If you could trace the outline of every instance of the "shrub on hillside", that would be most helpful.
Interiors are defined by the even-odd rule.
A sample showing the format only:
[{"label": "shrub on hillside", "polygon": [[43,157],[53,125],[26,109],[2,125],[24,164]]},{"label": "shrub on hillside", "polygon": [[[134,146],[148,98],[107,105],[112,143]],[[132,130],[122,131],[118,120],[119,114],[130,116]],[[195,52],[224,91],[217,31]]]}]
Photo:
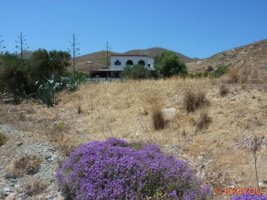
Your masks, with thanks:
[{"label": "shrub on hillside", "polygon": [[122,140],[111,138],[106,141],[100,142],[91,142],[80,146],[70,155],[68,159],[57,172],[57,178],[58,184],[66,199],[97,199],[101,200],[114,199],[142,199],[161,196],[166,196],[170,199],[211,199],[211,189],[207,186],[203,186],[200,180],[195,176],[193,172],[184,161],[172,157],[161,152],[158,146],[154,145],[143,145],[135,150],[132,145]]},{"label": "shrub on hillside", "polygon": [[124,76],[122,77],[133,79],[145,79],[151,77],[151,75],[150,71],[146,69],[144,65],[135,65],[133,66],[127,66],[125,67],[122,75]]},{"label": "shrub on hillside", "polygon": [[207,129],[208,128],[210,123],[212,122],[212,118],[210,117],[209,116],[206,112],[202,112],[199,117],[198,121],[196,122],[196,126],[197,130]]},{"label": "shrub on hillside", "polygon": [[222,97],[227,95],[229,93],[229,89],[225,84],[221,84],[219,88],[219,93],[221,97],[222,95]]},{"label": "shrub on hillside", "polygon": [[183,100],[184,106],[188,113],[189,112],[193,112],[199,108],[209,105],[209,101],[206,98],[206,94],[202,91],[198,90],[198,91],[187,90],[184,95],[184,99]]},{"label": "shrub on hillside", "polygon": [[182,62],[180,60],[176,53],[171,51],[164,51],[156,56],[155,61],[155,69],[164,77],[168,77],[176,75],[180,75],[183,76],[187,75],[187,69],[186,65]]},{"label": "shrub on hillside", "polygon": [[224,66],[221,66],[219,67],[211,72],[210,71],[210,76],[213,77],[217,78],[222,76],[228,72],[228,67]]},{"label": "shrub on hillside", "polygon": [[25,155],[14,162],[14,166],[8,170],[7,175],[6,173],[5,178],[16,178],[21,177],[25,175],[33,175],[37,173],[39,171],[41,163],[41,159],[34,155]]},{"label": "shrub on hillside", "polygon": [[166,121],[164,119],[161,109],[159,105],[154,105],[152,109],[152,120],[155,131],[156,130],[164,129],[165,125],[166,125]]}]

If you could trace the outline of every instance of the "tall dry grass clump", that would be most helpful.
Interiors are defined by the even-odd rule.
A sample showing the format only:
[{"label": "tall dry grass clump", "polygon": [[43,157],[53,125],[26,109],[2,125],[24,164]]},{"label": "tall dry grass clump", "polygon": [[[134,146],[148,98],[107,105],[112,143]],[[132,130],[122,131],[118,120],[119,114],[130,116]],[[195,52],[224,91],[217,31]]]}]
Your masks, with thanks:
[{"label": "tall dry grass clump", "polygon": [[158,105],[160,104],[155,104],[152,108],[152,118],[153,126],[155,130],[159,130],[164,129],[164,128],[166,125],[166,120],[165,122],[161,109],[162,108]]},{"label": "tall dry grass clump", "polygon": [[188,113],[189,112],[193,112],[199,108],[204,107],[210,104],[206,97],[206,93],[200,90],[196,90],[192,89],[193,90],[188,90],[185,92],[183,102],[184,106]]},{"label": "tall dry grass clump", "polygon": [[200,116],[197,122],[196,123],[196,129],[199,130],[206,129],[208,128],[210,123],[212,122],[212,118],[209,116],[207,112],[202,112],[200,115]]},{"label": "tall dry grass clump", "polygon": [[0,146],[4,145],[7,139],[7,137],[3,134],[0,132]]},{"label": "tall dry grass clump", "polygon": [[221,84],[219,87],[219,93],[221,97],[222,97],[226,96],[229,92],[229,89],[225,84]]}]

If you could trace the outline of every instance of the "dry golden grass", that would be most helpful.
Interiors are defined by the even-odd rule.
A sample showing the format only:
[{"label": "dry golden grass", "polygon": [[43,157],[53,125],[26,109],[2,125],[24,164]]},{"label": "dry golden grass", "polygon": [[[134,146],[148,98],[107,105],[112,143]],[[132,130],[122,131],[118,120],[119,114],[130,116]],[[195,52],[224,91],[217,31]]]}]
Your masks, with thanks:
[{"label": "dry golden grass", "polygon": [[[103,140],[109,137],[123,138],[131,142],[146,142],[159,144],[165,151],[186,159],[191,163],[201,164],[205,163],[207,170],[213,172],[210,178],[220,182],[223,186],[232,184],[233,178],[245,186],[255,183],[253,172],[253,164],[249,155],[245,156],[245,151],[236,147],[236,143],[248,134],[247,124],[251,123],[256,135],[261,136],[266,135],[267,125],[267,93],[252,85],[245,84],[245,89],[239,84],[229,84],[230,93],[222,99],[218,94],[218,88],[221,82],[217,80],[203,79],[185,79],[173,78],[166,80],[157,80],[130,81],[123,83],[110,83],[88,84],[82,85],[79,90],[73,93],[60,93],[57,97],[59,104],[54,107],[50,108],[29,102],[15,107],[16,111],[9,114],[14,115],[30,107],[37,112],[28,114],[34,120],[30,121],[16,122],[16,126],[28,124],[30,130],[34,130],[36,140],[48,140],[59,144],[59,148],[65,145],[74,147],[82,143],[94,140]],[[206,129],[202,129],[200,134],[195,134],[195,125],[199,118],[199,112],[203,111],[201,107],[197,112],[187,112],[184,106],[184,95],[188,90],[196,91],[200,89],[205,92],[205,96],[210,102],[210,106],[205,108],[213,120]],[[178,114],[172,119],[168,121],[168,125],[163,129],[155,130],[152,121],[152,108],[155,102],[159,102],[161,108],[174,108]],[[267,160],[267,153],[266,149],[259,152],[261,156],[258,161],[259,180],[267,180],[266,164]],[[4,113],[16,106],[10,105],[0,108]],[[61,129],[52,125],[64,123],[65,128]],[[77,109],[80,104],[83,113],[78,114]],[[260,123],[252,123],[255,118],[259,119]],[[49,136],[52,128],[54,135]],[[228,179],[220,174],[227,174]]]}]

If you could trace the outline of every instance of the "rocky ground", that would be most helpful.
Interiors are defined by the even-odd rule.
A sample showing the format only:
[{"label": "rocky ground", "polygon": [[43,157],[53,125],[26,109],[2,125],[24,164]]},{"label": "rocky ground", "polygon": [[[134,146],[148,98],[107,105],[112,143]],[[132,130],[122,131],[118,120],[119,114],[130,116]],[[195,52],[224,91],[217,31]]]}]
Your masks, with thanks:
[{"label": "rocky ground", "polygon": [[[4,199],[9,200],[16,199],[20,200],[29,199],[61,199],[60,195],[57,189],[55,181],[55,172],[62,157],[62,154],[56,149],[54,145],[48,142],[36,142],[32,137],[33,132],[29,132],[18,130],[11,125],[6,125],[0,124],[0,132],[10,139],[1,147],[0,160],[0,199]],[[14,161],[26,155],[34,155],[41,159],[41,164],[38,172],[32,175],[28,175],[16,178],[4,178],[8,173],[8,169],[14,167],[13,165]],[[35,195],[31,197],[27,193],[27,183],[34,183],[34,181],[40,181],[45,184],[45,189],[43,190],[41,195]]]}]

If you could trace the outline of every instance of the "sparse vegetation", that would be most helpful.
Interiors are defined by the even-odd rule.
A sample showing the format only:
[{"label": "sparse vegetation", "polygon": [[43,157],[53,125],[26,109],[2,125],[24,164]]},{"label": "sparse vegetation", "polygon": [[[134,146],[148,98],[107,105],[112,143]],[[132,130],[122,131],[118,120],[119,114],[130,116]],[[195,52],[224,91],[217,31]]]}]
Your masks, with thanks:
[{"label": "sparse vegetation", "polygon": [[217,68],[211,72],[210,71],[210,76],[213,77],[217,78],[222,76],[227,73],[229,69],[227,69],[229,68],[225,66],[221,66]]},{"label": "sparse vegetation", "polygon": [[197,122],[196,121],[196,126],[197,130],[207,129],[209,125],[212,121],[211,117],[208,117],[210,116],[206,113],[208,112],[201,112],[201,113]]},{"label": "sparse vegetation", "polygon": [[38,172],[41,164],[41,159],[34,155],[26,155],[15,161],[14,166],[15,169],[20,170],[24,173],[22,174],[32,175]]},{"label": "sparse vegetation", "polygon": [[165,125],[166,127],[166,122],[163,117],[163,114],[162,114],[160,106],[157,104],[153,106],[152,109],[152,120],[154,129],[157,130],[164,129]]},{"label": "sparse vegetation", "polygon": [[209,105],[209,101],[206,99],[206,95],[203,91],[199,90],[187,90],[184,95],[184,99],[183,100],[184,106],[188,113],[189,112],[193,112],[199,108]]},{"label": "sparse vegetation", "polygon": [[264,137],[259,137],[255,135],[255,132],[243,140],[241,145],[245,148],[245,149],[253,154],[254,162],[254,166],[256,182],[258,189],[259,187],[259,183],[258,170],[257,166],[258,156],[259,151],[263,146],[263,145],[265,142]]},{"label": "sparse vegetation", "polygon": [[29,178],[29,180],[28,181],[24,183],[23,187],[23,191],[29,196],[33,196],[41,193],[47,188],[47,186],[44,182],[40,177],[37,177],[33,178]]},{"label": "sparse vegetation", "polygon": [[4,134],[0,132],[0,147],[5,144],[6,140],[7,140],[7,138]]},{"label": "sparse vegetation", "polygon": [[36,174],[39,170],[41,163],[41,159],[34,155],[25,155],[14,162],[14,166],[8,169],[8,172],[5,177],[8,178],[16,178],[21,177],[25,175],[31,175]]},{"label": "sparse vegetation", "polygon": [[47,135],[48,140],[58,145],[61,152],[65,154],[63,155],[69,156],[69,155],[74,149],[78,145],[75,139],[73,138],[68,137],[68,132],[69,126],[65,124],[65,123],[61,121],[53,124],[50,131]]},{"label": "sparse vegetation", "polygon": [[229,89],[225,84],[221,84],[219,87],[219,92],[220,96],[224,97],[225,96],[229,93]]}]

